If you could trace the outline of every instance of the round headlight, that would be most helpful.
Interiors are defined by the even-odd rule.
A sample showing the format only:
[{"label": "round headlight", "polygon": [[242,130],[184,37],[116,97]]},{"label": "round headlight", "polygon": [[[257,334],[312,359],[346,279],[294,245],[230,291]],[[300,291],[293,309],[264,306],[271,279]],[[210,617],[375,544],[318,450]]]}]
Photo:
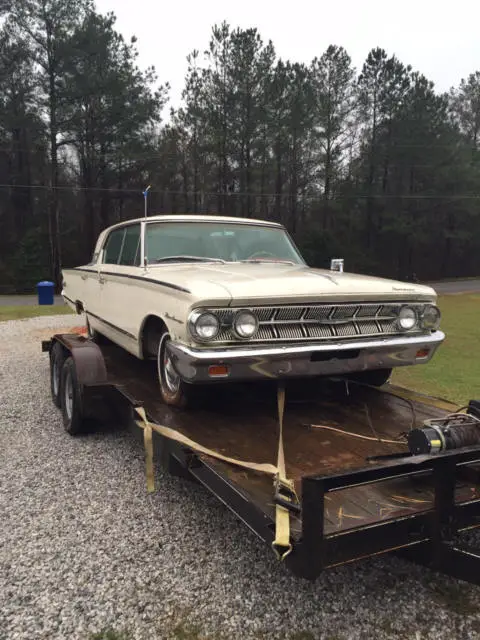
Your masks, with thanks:
[{"label": "round headlight", "polygon": [[427,305],[424,310],[422,316],[421,321],[422,327],[426,329],[435,330],[439,328],[441,318],[441,314],[439,309],[434,305]]},{"label": "round headlight", "polygon": [[256,333],[258,329],[258,320],[256,316],[249,311],[240,311],[235,317],[233,323],[233,327],[236,334],[239,338],[246,339],[253,337]]},{"label": "round headlight", "polygon": [[213,313],[207,312],[199,313],[193,314],[190,320],[190,326],[195,336],[202,340],[211,340],[215,338],[219,332],[220,328],[220,323],[218,318]]},{"label": "round headlight", "polygon": [[416,311],[411,307],[405,306],[400,309],[398,317],[398,325],[401,330],[407,331],[413,329],[417,323],[417,316]]}]

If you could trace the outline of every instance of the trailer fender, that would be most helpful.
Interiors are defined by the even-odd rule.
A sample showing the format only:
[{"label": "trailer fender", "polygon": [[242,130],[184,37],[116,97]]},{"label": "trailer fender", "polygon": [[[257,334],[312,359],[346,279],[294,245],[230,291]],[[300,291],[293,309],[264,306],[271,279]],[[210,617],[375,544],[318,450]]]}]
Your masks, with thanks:
[{"label": "trailer fender", "polygon": [[107,384],[107,371],[103,355],[99,346],[91,340],[83,336],[74,334],[55,334],[50,341],[42,344],[42,350],[47,351],[51,351],[55,343],[60,343],[67,353],[71,355],[74,361],[75,365],[78,382],[87,387]]}]

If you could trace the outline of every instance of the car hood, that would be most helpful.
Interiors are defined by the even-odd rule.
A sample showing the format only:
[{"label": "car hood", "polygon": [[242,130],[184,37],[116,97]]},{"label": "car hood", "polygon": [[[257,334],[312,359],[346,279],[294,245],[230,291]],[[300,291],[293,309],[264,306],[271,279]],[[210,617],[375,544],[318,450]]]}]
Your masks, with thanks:
[{"label": "car hood", "polygon": [[229,263],[216,265],[208,264],[170,265],[152,266],[147,277],[165,281],[188,290],[196,303],[206,303],[219,302],[236,306],[266,304],[288,304],[330,301],[338,302],[403,300],[435,301],[436,295],[435,290],[428,286],[402,282],[383,278],[311,268],[301,265],[289,265],[281,263]]}]

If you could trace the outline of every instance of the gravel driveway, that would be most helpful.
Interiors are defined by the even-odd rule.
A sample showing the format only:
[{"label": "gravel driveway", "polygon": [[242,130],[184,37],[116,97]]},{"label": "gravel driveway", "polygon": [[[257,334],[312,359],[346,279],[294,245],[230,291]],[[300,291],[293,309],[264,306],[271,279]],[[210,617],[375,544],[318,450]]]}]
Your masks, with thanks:
[{"label": "gravel driveway", "polygon": [[294,577],[274,559],[273,553],[202,488],[167,475],[157,474],[157,493],[148,496],[145,489],[143,449],[131,434],[105,430],[94,435],[72,438],[63,431],[60,415],[50,402],[47,355],[41,353],[40,340],[48,335],[48,329],[69,327],[67,317],[41,318],[0,324],[1,391],[0,436],[0,636],[1,640],[88,639],[103,629],[128,630],[126,638],[152,640],[168,637],[187,640],[231,638],[237,640],[287,638],[292,640],[335,639],[480,639],[480,589],[438,575],[400,560],[387,557],[325,572],[314,585]]}]

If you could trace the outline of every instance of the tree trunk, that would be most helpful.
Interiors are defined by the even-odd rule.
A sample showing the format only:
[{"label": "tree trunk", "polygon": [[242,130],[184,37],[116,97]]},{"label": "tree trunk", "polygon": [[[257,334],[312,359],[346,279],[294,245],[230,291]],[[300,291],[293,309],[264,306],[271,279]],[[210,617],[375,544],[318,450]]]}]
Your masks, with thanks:
[{"label": "tree trunk", "polygon": [[267,154],[267,128],[268,127],[264,126],[263,131],[262,143],[263,147],[262,152],[262,162],[260,180],[260,210],[261,218],[265,219],[268,218],[268,214],[267,197],[265,193],[266,183],[266,176]]},{"label": "tree trunk", "polygon": [[100,203],[100,218],[102,222],[103,228],[109,227],[109,214],[110,194],[108,190],[108,185],[106,161],[106,149],[104,144],[102,142],[100,150],[100,185],[102,189]]},{"label": "tree trunk", "polygon": [[58,194],[58,144],[57,137],[58,133],[57,122],[57,105],[56,100],[55,77],[51,72],[49,80],[49,89],[50,93],[49,100],[50,136],[51,168],[50,166],[50,192],[49,215],[49,234],[51,254],[52,277],[58,291],[61,287],[61,247],[59,223]]},{"label": "tree trunk", "polygon": [[372,136],[369,163],[369,169],[367,189],[366,232],[366,244],[368,252],[372,249],[373,233],[373,217],[374,201],[373,196],[375,173],[376,140],[377,114],[377,96],[374,95],[372,126]]},{"label": "tree trunk", "polygon": [[281,212],[282,190],[283,185],[282,178],[282,157],[280,149],[280,145],[281,144],[277,143],[276,158],[276,169],[275,192],[275,209],[274,207],[276,221],[281,221]]}]

